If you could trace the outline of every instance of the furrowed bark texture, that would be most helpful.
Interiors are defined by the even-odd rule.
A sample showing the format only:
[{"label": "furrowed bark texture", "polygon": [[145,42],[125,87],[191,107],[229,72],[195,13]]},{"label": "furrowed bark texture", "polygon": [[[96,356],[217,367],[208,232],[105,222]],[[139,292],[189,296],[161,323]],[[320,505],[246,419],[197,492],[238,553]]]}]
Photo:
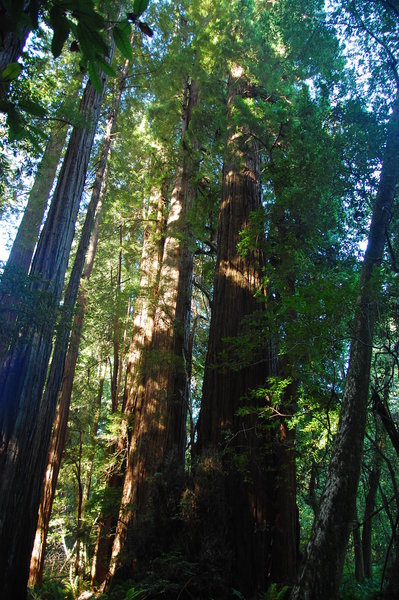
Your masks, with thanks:
[{"label": "furrowed bark texture", "polygon": [[[0,525],[0,562],[4,567],[0,575],[0,595],[17,599],[26,597],[26,584],[28,579],[30,555],[34,539],[42,483],[44,474],[55,407],[44,407],[41,401],[52,345],[52,338],[78,212],[103,95],[88,82],[79,108],[86,122],[86,128],[74,129],[69,142],[48,216],[38,244],[31,268],[32,286],[32,297],[38,302],[34,309],[43,317],[21,336],[21,340],[13,349],[2,366],[0,377],[1,476],[0,483],[0,510],[2,517]],[[103,76],[103,90],[107,79]],[[46,414],[48,421],[42,422]]]},{"label": "furrowed bark texture", "polygon": [[[40,415],[40,420],[45,424],[51,418],[56,404],[56,415],[52,432],[47,466],[43,486],[34,545],[31,558],[29,581],[29,585],[41,584],[42,580],[46,541],[51,513],[65,441],[73,381],[82,331],[86,304],[86,293],[84,287],[79,288],[80,278],[85,257],[87,252],[86,261],[82,277],[87,281],[90,277],[94,264],[102,205],[102,198],[105,192],[107,163],[111,130],[109,129],[105,140],[93,190],[73,267],[64,300],[64,319],[55,343],[54,351],[41,409],[46,413]],[[78,297],[78,308],[71,324],[74,306]]]},{"label": "furrowed bark texture", "polygon": [[30,192],[28,202],[1,279],[0,290],[0,313],[1,323],[0,346],[0,359],[4,357],[9,348],[13,345],[18,338],[18,325],[21,326],[17,319],[23,309],[24,297],[24,286],[27,282],[27,278],[33,255],[51,189],[53,185],[56,171],[66,139],[67,131],[67,126],[55,126],[52,131],[36,175],[34,183]]},{"label": "furrowed bark texture", "polygon": [[21,223],[19,227],[5,268],[4,273],[7,273],[8,269],[13,268],[19,269],[24,275],[28,274],[35,247],[38,240],[40,228],[54,181],[57,169],[66,140],[67,132],[67,125],[56,125],[52,130],[44,153],[36,174],[35,180],[29,195],[28,202]]},{"label": "furrowed bark texture", "polygon": [[374,326],[377,313],[377,303],[380,287],[378,272],[383,257],[386,233],[391,216],[399,169],[399,93],[394,103],[387,130],[387,138],[377,196],[374,204],[368,242],[360,277],[358,301],[354,320],[349,363],[338,428],[333,449],[326,485],[321,498],[319,515],[314,524],[307,550],[305,562],[298,582],[291,595],[291,600],[333,600],[337,598],[350,531],[355,512],[355,504],[360,472],[366,420]]},{"label": "furrowed bark texture", "polygon": [[[244,321],[262,311],[262,306],[254,296],[262,287],[260,269],[262,258],[259,252],[253,250],[242,257],[237,248],[240,239],[240,233],[249,226],[251,212],[260,209],[260,183],[258,147],[244,127],[238,133],[233,125],[229,127],[223,171],[222,197],[219,218],[217,246],[217,259],[208,350],[205,369],[202,404],[198,427],[198,449],[203,456],[220,454],[225,474],[224,488],[227,506],[222,509],[227,516],[227,547],[231,548],[230,573],[232,585],[245,595],[251,595],[260,590],[265,590],[272,568],[271,556],[272,546],[273,480],[271,458],[271,436],[257,420],[256,409],[253,414],[239,416],[236,411],[245,406],[257,406],[260,401],[250,398],[250,391],[264,385],[268,374],[268,361],[263,350],[258,349],[263,359],[257,356],[242,367],[233,352],[231,365],[229,359],[229,346],[225,339],[239,338]],[[233,120],[236,97],[245,91],[245,82],[230,74],[228,89],[228,117]],[[227,349],[227,364],[220,364]]]},{"label": "furrowed bark texture", "polygon": [[[177,170],[167,223],[160,278],[158,297],[148,361],[146,361],[143,387],[134,407],[134,422],[129,443],[128,456],[121,506],[108,579],[108,586],[118,570],[123,566],[130,572],[134,570],[140,558],[139,545],[144,549],[144,561],[146,552],[151,555],[145,523],[156,486],[154,480],[155,473],[163,474],[170,468],[176,472],[184,467],[186,414],[188,405],[187,394],[187,377],[185,365],[188,349],[193,259],[193,248],[188,217],[196,196],[196,189],[192,181],[195,170],[195,161],[183,144]],[[184,92],[182,138],[183,142],[190,142],[187,134],[192,112],[198,103],[198,90],[196,82],[187,79]],[[136,537],[140,529],[141,543]]]},{"label": "furrowed bark texture", "polygon": [[[129,351],[126,382],[122,409],[124,413],[126,430],[122,431],[118,446],[120,451],[124,450],[131,433],[129,422],[134,414],[137,401],[143,391],[141,387],[143,363],[145,359],[145,352],[148,348],[152,338],[157,291],[163,248],[163,239],[165,227],[165,198],[161,191],[154,188],[151,193],[148,210],[143,212],[147,222],[144,232],[140,266],[139,292],[134,307],[134,318]],[[117,488],[123,488],[123,473],[119,471],[108,473],[105,496],[105,503],[98,528],[96,546],[92,567],[91,578],[92,584],[104,582],[108,572],[118,515],[112,511],[108,497]]]}]

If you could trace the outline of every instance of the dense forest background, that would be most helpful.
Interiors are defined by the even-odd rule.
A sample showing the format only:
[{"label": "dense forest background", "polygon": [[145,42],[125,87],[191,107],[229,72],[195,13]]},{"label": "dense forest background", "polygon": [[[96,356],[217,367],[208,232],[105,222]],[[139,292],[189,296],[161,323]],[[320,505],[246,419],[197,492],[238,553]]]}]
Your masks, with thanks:
[{"label": "dense forest background", "polygon": [[11,600],[77,598],[127,599],[249,599],[331,600],[339,598],[399,598],[398,371],[399,367],[398,208],[399,138],[399,3],[395,0],[180,0],[0,0],[0,219],[7,250],[0,270],[0,596]]}]

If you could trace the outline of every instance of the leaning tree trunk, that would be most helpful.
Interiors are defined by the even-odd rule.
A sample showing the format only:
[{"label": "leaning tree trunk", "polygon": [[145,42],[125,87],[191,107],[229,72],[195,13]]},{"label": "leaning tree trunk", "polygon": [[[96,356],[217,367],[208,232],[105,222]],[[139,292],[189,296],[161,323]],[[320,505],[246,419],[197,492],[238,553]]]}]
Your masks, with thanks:
[{"label": "leaning tree trunk", "polygon": [[0,287],[0,308],[2,325],[0,336],[0,360],[3,359],[9,349],[16,341],[21,323],[16,320],[23,310],[25,300],[24,293],[24,286],[29,282],[27,278],[36,244],[38,240],[40,228],[47,205],[50,192],[54,182],[56,171],[66,139],[67,127],[56,125],[52,131],[36,175],[34,183],[30,192],[27,205],[2,275]]},{"label": "leaning tree trunk", "polygon": [[5,267],[3,277],[11,269],[17,269],[22,275],[28,275],[29,270],[35,247],[38,240],[40,228],[47,205],[51,189],[53,185],[57,169],[65,143],[68,129],[65,124],[56,124],[51,131],[45,150],[37,171],[34,183],[29,194],[28,201]]},{"label": "leaning tree trunk", "polygon": [[[84,259],[86,260],[82,275],[84,282],[89,280],[93,269],[97,246],[102,209],[106,188],[109,159],[121,99],[125,86],[128,65],[126,62],[110,111],[100,157],[98,164],[90,202],[88,208],[69,283],[65,293],[64,304],[67,309],[62,328],[57,338],[45,393],[44,405],[52,407],[58,397],[55,420],[51,440],[47,467],[43,486],[34,545],[31,558],[29,581],[31,586],[42,582],[46,541],[53,503],[65,440],[73,382],[82,332],[86,305],[86,292],[84,284],[79,286]],[[78,309],[73,321],[70,343],[67,351],[73,308],[77,302]]]},{"label": "leaning tree trunk", "polygon": [[399,170],[399,92],[395,99],[387,130],[387,138],[377,196],[374,204],[369,236],[359,284],[359,293],[353,327],[353,334],[350,351],[350,358],[338,428],[333,450],[326,485],[321,498],[318,518],[314,523],[303,568],[299,580],[292,593],[291,600],[333,600],[337,598],[351,526],[354,516],[357,490],[359,481],[366,421],[374,327],[377,314],[377,302],[380,286],[378,275],[384,251],[385,239],[392,211]]},{"label": "leaning tree trunk", "polygon": [[[144,230],[143,243],[140,264],[140,275],[138,296],[134,305],[134,319],[129,351],[126,381],[122,408],[126,422],[118,443],[118,448],[112,447],[109,452],[118,451],[123,452],[126,446],[130,428],[129,423],[134,413],[139,391],[145,351],[149,346],[152,338],[155,307],[163,249],[163,240],[165,225],[165,198],[162,192],[154,188],[151,193],[148,210],[145,215],[147,224]],[[107,475],[104,505],[98,527],[96,544],[91,573],[91,585],[103,583],[107,576],[117,522],[118,513],[117,508],[113,512],[108,496],[113,496],[116,489],[123,487],[123,473],[118,467]]]},{"label": "leaning tree trunk", "polygon": [[0,528],[0,562],[3,566],[0,576],[0,595],[17,599],[26,597],[26,585],[28,578],[30,556],[34,539],[41,489],[46,463],[52,424],[54,419],[55,405],[44,407],[41,401],[52,345],[52,339],[80,202],[88,166],[96,126],[99,116],[106,79],[103,75],[102,93],[96,91],[89,81],[83,95],[80,110],[86,126],[73,131],[69,142],[48,216],[41,235],[31,268],[32,283],[30,288],[36,321],[25,330],[5,361],[0,372],[0,415],[1,449],[0,510],[2,517]]},{"label": "leaning tree trunk", "polygon": [[[86,294],[84,286],[81,286],[78,294],[80,275],[87,251],[86,261],[82,276],[85,281],[89,280],[93,267],[97,244],[102,205],[106,182],[107,159],[112,131],[109,127],[104,145],[94,185],[70,279],[65,295],[64,307],[66,307],[64,321],[57,337],[44,397],[44,407],[51,411],[57,403],[56,413],[49,450],[48,461],[41,497],[35,539],[30,566],[29,585],[42,584],[42,578],[46,541],[52,508],[65,441],[73,381],[77,361],[86,304]],[[70,322],[78,295],[77,310],[71,327]],[[72,327],[72,332],[68,350],[69,332]]]},{"label": "leaning tree trunk", "polygon": [[[247,127],[236,128],[235,102],[238,96],[247,94],[247,85],[239,66],[230,75],[228,87],[228,116],[230,120],[223,171],[222,198],[219,216],[217,247],[217,259],[208,350],[205,368],[202,404],[198,427],[197,451],[201,452],[205,464],[214,461],[216,469],[221,460],[224,473],[223,487],[225,499],[213,521],[225,520],[224,537],[218,543],[221,561],[225,558],[222,577],[229,578],[231,585],[245,595],[251,596],[266,589],[268,582],[273,579],[272,551],[274,538],[280,535],[274,515],[276,509],[274,499],[276,476],[274,469],[276,464],[273,447],[273,433],[269,425],[258,418],[259,398],[250,393],[264,386],[271,373],[269,344],[267,340],[248,340],[254,349],[249,356],[245,338],[250,323],[262,318],[264,306],[255,296],[263,288],[261,270],[263,258],[260,249],[253,249],[244,256],[239,251],[240,233],[251,226],[251,214],[261,208],[260,195],[259,149]],[[287,545],[296,547],[295,535],[293,540],[287,539]],[[214,522],[209,526],[218,531],[219,524]]]},{"label": "leaning tree trunk", "polygon": [[[188,348],[193,262],[193,245],[189,219],[196,195],[196,188],[193,181],[197,161],[191,154],[194,143],[187,134],[192,112],[198,103],[198,89],[196,81],[187,79],[184,92],[183,113],[182,146],[167,224],[152,338],[148,359],[145,363],[145,369],[142,386],[134,407],[134,420],[129,442],[127,465],[120,511],[107,582],[109,588],[118,569],[124,567],[131,572],[149,557],[148,539],[151,535],[151,525],[160,515],[149,514],[151,510],[150,506],[156,504],[154,474],[159,473],[165,476],[167,470],[172,469],[175,473],[184,467],[186,413],[188,407],[186,361]],[[159,548],[170,532],[160,531]],[[168,508],[162,505],[160,512]]]}]

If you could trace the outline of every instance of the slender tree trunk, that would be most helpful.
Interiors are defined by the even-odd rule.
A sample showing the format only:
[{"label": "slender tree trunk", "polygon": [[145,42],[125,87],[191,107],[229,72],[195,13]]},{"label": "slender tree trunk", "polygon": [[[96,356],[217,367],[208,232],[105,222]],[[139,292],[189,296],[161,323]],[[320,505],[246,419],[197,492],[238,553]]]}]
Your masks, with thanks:
[{"label": "slender tree trunk", "polygon": [[[0,509],[2,516],[0,528],[0,563],[4,565],[0,577],[0,593],[6,597],[25,598],[29,569],[29,562],[35,534],[40,497],[56,403],[46,406],[41,401],[52,345],[52,339],[80,202],[88,166],[96,126],[100,111],[103,94],[96,91],[89,81],[83,95],[80,110],[87,126],[72,132],[48,216],[37,247],[31,270],[32,282],[32,299],[36,299],[35,310],[42,318],[23,333],[2,367],[0,377],[1,474],[0,487]],[[107,79],[103,75],[103,90]]]},{"label": "slender tree trunk", "polygon": [[[135,570],[140,560],[145,561],[151,553],[148,544],[155,518],[161,517],[151,512],[151,503],[156,506],[154,478],[155,473],[165,474],[170,467],[175,474],[184,467],[186,417],[188,402],[187,377],[185,363],[187,358],[190,314],[193,260],[193,248],[189,217],[196,195],[193,177],[196,167],[196,161],[188,150],[188,128],[192,113],[198,102],[198,89],[196,81],[187,79],[185,86],[183,108],[182,148],[168,217],[159,286],[149,358],[145,363],[144,382],[135,402],[133,427],[130,435],[127,464],[121,505],[108,578],[108,588],[121,565],[131,572]],[[167,509],[164,504],[159,511]],[[169,535],[163,531],[164,539]]]},{"label": "slender tree trunk", "polygon": [[387,130],[387,139],[377,195],[373,209],[369,238],[361,273],[358,302],[354,321],[349,364],[338,428],[333,449],[326,486],[321,498],[319,515],[314,524],[299,582],[292,592],[291,600],[333,600],[337,598],[351,525],[354,515],[357,490],[359,480],[366,420],[374,326],[377,313],[377,302],[379,290],[378,272],[383,256],[386,232],[391,216],[399,170],[399,93],[394,103]]},{"label": "slender tree trunk", "polygon": [[86,305],[86,291],[84,285],[80,286],[77,302],[76,297],[84,259],[86,255],[86,261],[82,276],[83,281],[89,280],[94,265],[103,201],[106,189],[108,162],[121,97],[125,82],[125,72],[109,117],[107,127],[92,193],[68,288],[65,294],[65,304],[69,309],[70,316],[76,302],[79,309],[75,313],[68,353],[67,348],[70,327],[68,323],[64,324],[56,343],[45,396],[52,403],[58,395],[57,409],[50,447],[48,464],[44,481],[37,528],[31,560],[29,581],[29,585],[41,584],[43,571],[46,540],[65,439],[74,375],[77,361]]},{"label": "slender tree trunk", "polygon": [[89,496],[91,484],[91,480],[96,449],[96,445],[97,433],[102,401],[104,385],[105,373],[99,373],[99,387],[97,397],[97,404],[95,408],[91,429],[92,432],[88,441],[88,445],[90,445],[90,450],[87,463],[83,485],[79,485],[79,497],[77,521],[76,557],[75,562],[75,575],[80,578],[82,575],[82,542],[85,533],[84,518],[85,520],[86,507]]},{"label": "slender tree trunk", "polygon": [[[156,299],[163,248],[163,241],[165,226],[165,198],[163,192],[154,188],[151,194],[148,211],[144,216],[147,223],[144,232],[140,268],[139,292],[134,307],[134,318],[128,360],[127,372],[123,403],[123,410],[125,417],[125,431],[121,432],[118,449],[114,448],[111,450],[123,452],[127,444],[127,440],[130,436],[131,422],[135,409],[141,381],[145,350],[149,347],[152,337]],[[117,511],[112,512],[108,497],[115,494],[115,489],[123,487],[123,473],[118,470],[108,474],[107,478],[104,507],[98,527],[96,544],[91,573],[91,584],[104,582],[108,572],[118,515]]]},{"label": "slender tree trunk", "polygon": [[352,530],[353,544],[354,548],[355,568],[355,579],[360,582],[364,581],[365,576],[364,569],[364,560],[363,555],[362,542],[360,532],[360,525],[356,519],[353,525]]},{"label": "slender tree trunk", "polygon": [[365,505],[363,518],[362,539],[362,549],[364,569],[364,575],[366,579],[371,579],[373,575],[372,570],[372,546],[371,542],[372,532],[373,514],[375,507],[379,481],[380,481],[381,465],[382,461],[381,448],[383,441],[383,437],[380,432],[380,427],[376,426],[376,438],[374,442],[375,446],[373,456],[371,470],[368,479],[368,487],[365,500]]},{"label": "slender tree trunk", "polygon": [[[58,394],[58,399],[48,458],[47,468],[43,485],[36,532],[30,566],[29,585],[33,586],[42,583],[44,561],[47,536],[51,514],[66,435],[72,389],[83,325],[86,303],[86,292],[84,286],[80,286],[77,303],[78,307],[74,317],[70,342],[68,350],[66,354],[61,382],[58,378],[60,372],[54,373],[61,365],[67,342],[63,331],[60,340],[56,342],[54,356],[50,370],[54,372],[51,377],[54,387],[47,392],[46,387],[45,398]],[[90,242],[89,249],[83,276],[85,280],[89,279],[93,266],[98,237],[98,229],[102,207],[98,206],[98,211]],[[56,389],[60,384],[59,395]]]}]

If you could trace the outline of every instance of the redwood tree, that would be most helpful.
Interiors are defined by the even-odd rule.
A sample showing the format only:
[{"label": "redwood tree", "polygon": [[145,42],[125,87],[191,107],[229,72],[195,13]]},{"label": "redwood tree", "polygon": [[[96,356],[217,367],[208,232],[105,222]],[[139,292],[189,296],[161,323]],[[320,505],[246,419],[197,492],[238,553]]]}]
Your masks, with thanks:
[{"label": "redwood tree", "polygon": [[186,414],[188,406],[186,362],[188,346],[193,259],[194,252],[189,217],[196,196],[195,175],[195,146],[193,138],[189,136],[189,125],[198,100],[198,86],[196,81],[186,78],[183,98],[182,131],[182,143],[167,223],[152,337],[142,379],[135,402],[133,427],[129,437],[128,456],[120,511],[108,577],[108,586],[122,566],[129,572],[134,571],[141,559],[152,555],[148,545],[151,534],[148,528],[151,521],[151,503],[155,501],[156,488],[153,475],[158,472],[165,475],[170,468],[175,475],[184,467]]},{"label": "redwood tree", "polygon": [[41,315],[36,323],[30,323],[3,363],[0,375],[1,466],[0,499],[2,518],[0,534],[0,560],[3,565],[0,580],[0,589],[3,595],[18,598],[25,598],[30,556],[36,525],[39,502],[55,408],[55,403],[49,410],[44,421],[39,418],[47,413],[39,410],[52,346],[52,337],[57,317],[57,308],[61,295],[81,197],[85,181],[96,126],[99,116],[106,78],[103,74],[100,92],[88,81],[79,110],[86,125],[74,129],[71,136],[58,180],[52,203],[32,262],[30,291],[37,315]]}]

